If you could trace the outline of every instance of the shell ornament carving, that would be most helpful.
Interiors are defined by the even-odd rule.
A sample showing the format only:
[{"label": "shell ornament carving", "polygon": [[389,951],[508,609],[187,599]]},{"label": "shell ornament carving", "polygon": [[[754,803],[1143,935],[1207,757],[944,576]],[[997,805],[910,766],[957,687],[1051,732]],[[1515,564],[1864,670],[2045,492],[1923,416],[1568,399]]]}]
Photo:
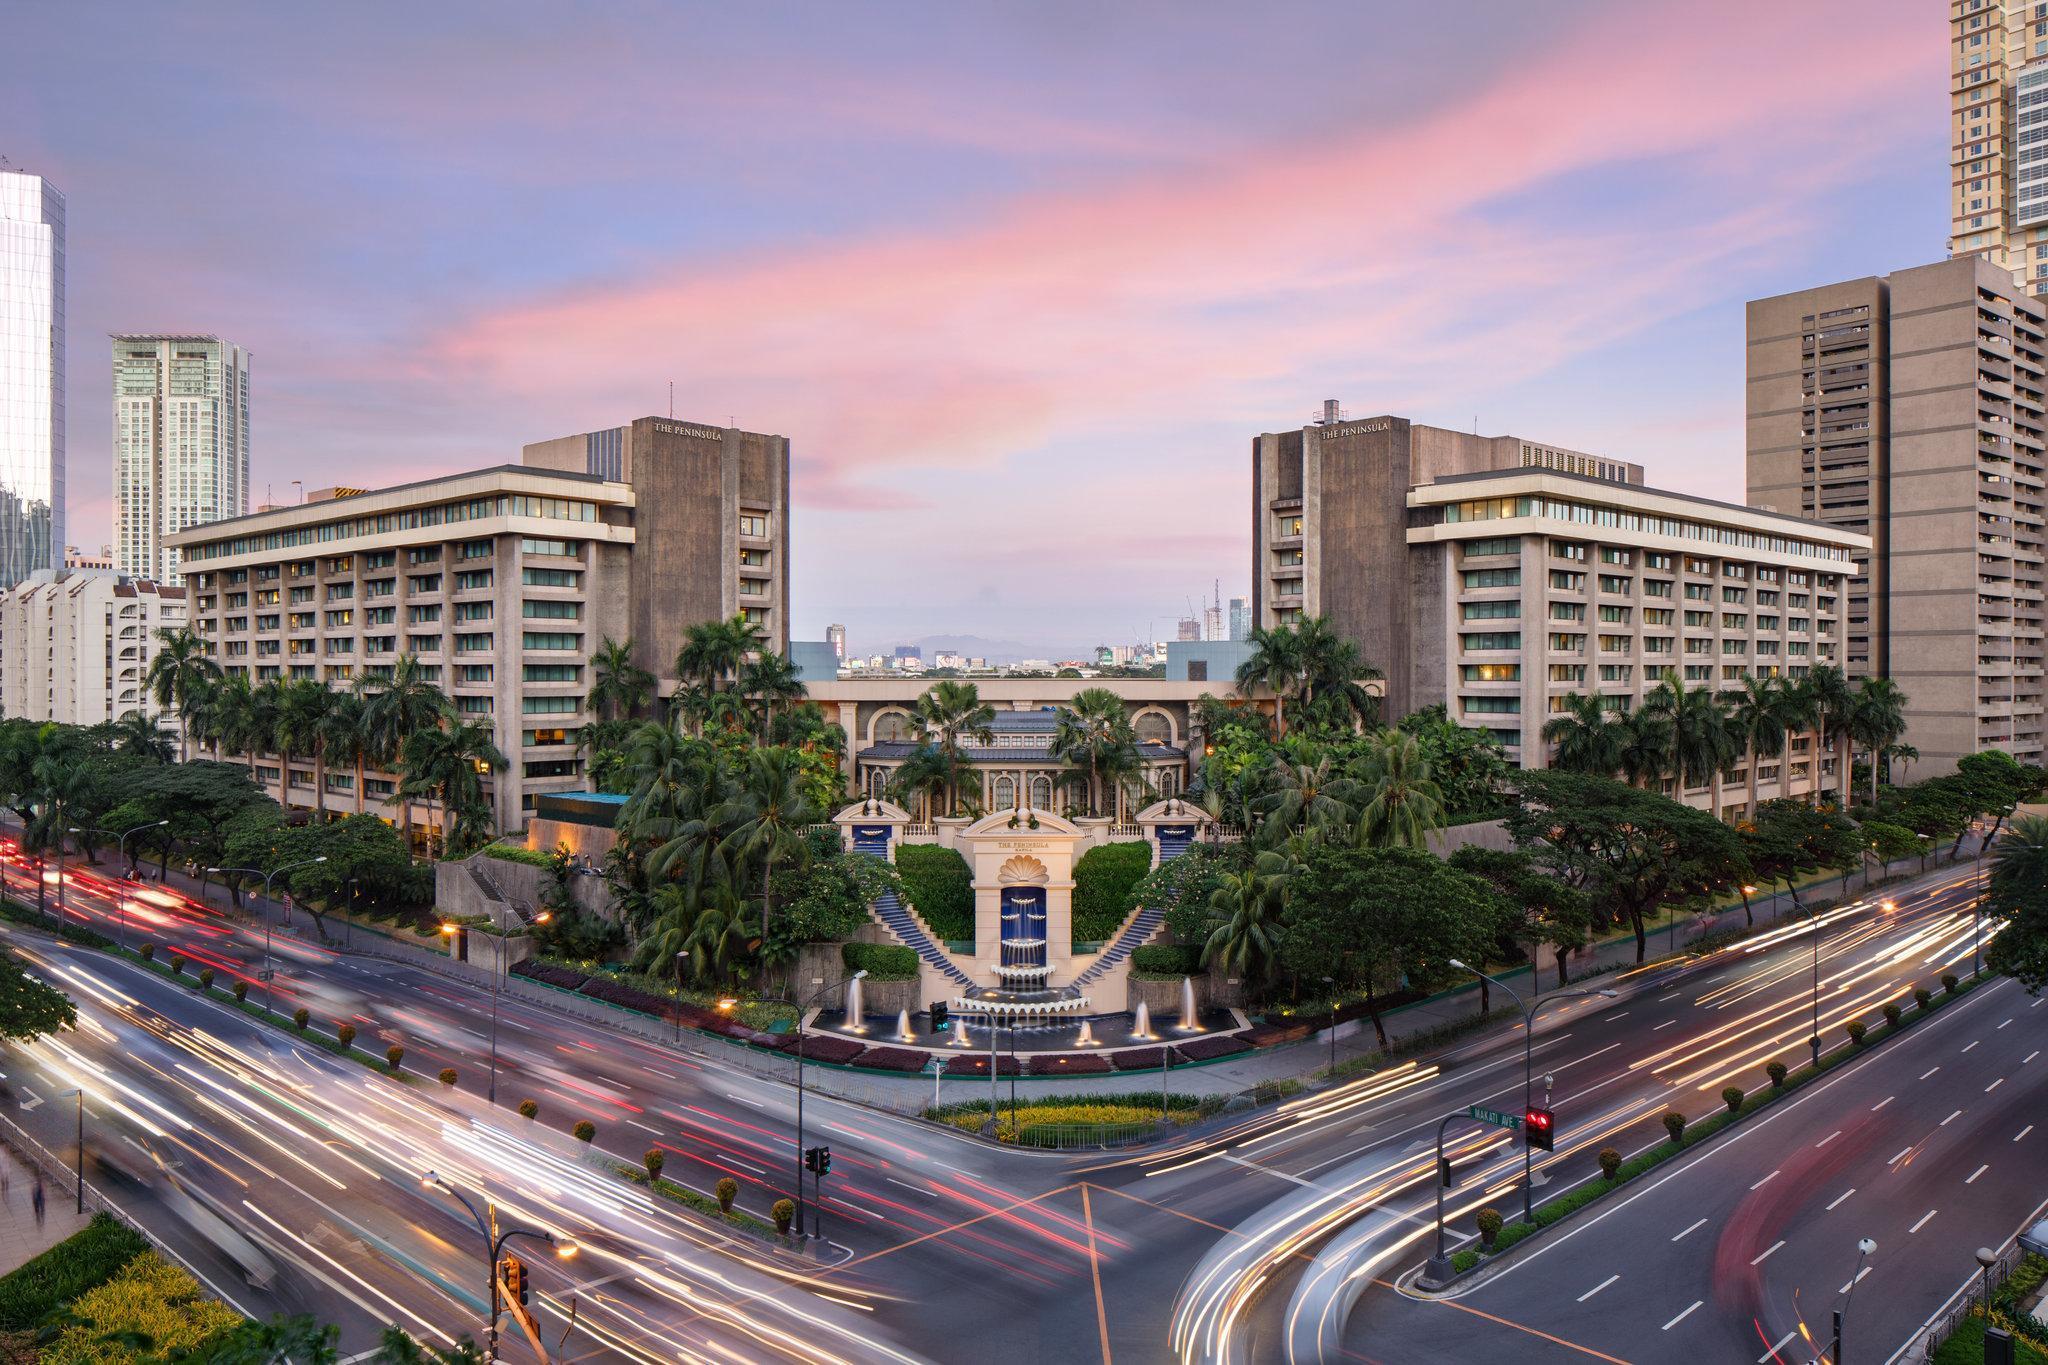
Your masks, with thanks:
[{"label": "shell ornament carving", "polygon": [[1027,883],[1042,884],[1048,880],[1048,872],[1044,864],[1036,858],[1022,854],[1016,854],[1003,863],[998,872],[998,880],[1003,883]]}]

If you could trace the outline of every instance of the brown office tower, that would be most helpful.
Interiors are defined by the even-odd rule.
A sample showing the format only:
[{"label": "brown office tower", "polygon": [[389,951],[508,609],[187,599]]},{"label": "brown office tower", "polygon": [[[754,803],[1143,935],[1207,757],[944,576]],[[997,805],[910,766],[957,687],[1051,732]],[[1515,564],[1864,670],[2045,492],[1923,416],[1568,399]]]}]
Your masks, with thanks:
[{"label": "brown office tower", "polygon": [[631,485],[635,495],[635,526],[641,546],[659,546],[658,553],[636,555],[631,563],[630,627],[639,664],[663,678],[670,678],[685,629],[694,623],[743,615],[764,631],[773,650],[787,652],[789,635],[789,442],[785,437],[666,418],[644,417],[628,425],[526,445],[521,456],[524,465],[587,474]]},{"label": "brown office tower", "polygon": [[2048,313],[1990,259],[1967,257],[1751,302],[1747,311],[1747,498],[1751,504],[1872,536],[1865,572],[1851,586],[1847,664],[1851,674],[1890,675],[1909,697],[1907,741],[1920,752],[1919,775],[1947,773],[1960,756],[1995,746],[2033,763],[2043,755],[2044,364],[2048,364]]},{"label": "brown office tower", "polygon": [[1320,419],[1296,430],[1254,437],[1253,622],[1263,628],[1295,623],[1305,616],[1325,616],[1339,633],[1359,644],[1365,659],[1385,672],[1385,714],[1391,719],[1439,700],[1445,660],[1419,657],[1414,597],[1433,593],[1433,574],[1409,558],[1409,489],[1455,475],[1528,468],[1548,469],[1626,484],[1642,484],[1643,467],[1548,446],[1513,436],[1486,437],[1422,425],[1389,414],[1349,420],[1330,399]]}]

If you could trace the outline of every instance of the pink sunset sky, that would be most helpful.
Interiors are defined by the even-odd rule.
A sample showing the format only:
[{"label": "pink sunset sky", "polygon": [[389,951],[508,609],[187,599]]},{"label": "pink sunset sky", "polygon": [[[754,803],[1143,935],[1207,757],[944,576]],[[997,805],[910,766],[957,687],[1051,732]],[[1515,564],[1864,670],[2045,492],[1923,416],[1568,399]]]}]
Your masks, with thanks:
[{"label": "pink sunset sky", "polygon": [[85,2],[17,10],[0,63],[0,155],[49,177],[68,195],[70,539],[91,547],[110,536],[109,331],[212,331],[253,351],[255,488],[387,483],[516,459],[522,442],[666,412],[671,381],[678,416],[788,434],[795,454],[794,635],[814,639],[839,620],[862,653],[936,634],[972,634],[1055,655],[1159,634],[1218,578],[1226,598],[1249,588],[1249,437],[1305,422],[1322,400],[1639,460],[1664,487],[1742,497],[1742,303],[1750,297],[1940,259],[1946,223],[1946,11],[1924,0],[1747,3],[1191,4],[1009,3],[126,5]]}]

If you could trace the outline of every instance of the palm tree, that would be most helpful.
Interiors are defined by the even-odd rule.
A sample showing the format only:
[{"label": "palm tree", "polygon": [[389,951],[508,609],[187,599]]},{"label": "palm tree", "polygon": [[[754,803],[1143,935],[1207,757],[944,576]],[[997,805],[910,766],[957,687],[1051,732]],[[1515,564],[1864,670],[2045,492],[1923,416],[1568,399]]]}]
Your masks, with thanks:
[{"label": "palm tree", "polygon": [[[427,678],[416,656],[408,654],[399,657],[389,676],[365,680],[364,721],[374,759],[388,770],[399,761],[403,744],[415,734],[428,729],[437,729],[453,718],[453,707],[441,689]],[[407,847],[411,847],[411,802],[402,783],[399,791],[401,828]]]},{"label": "palm tree", "polygon": [[1886,766],[1883,756],[1905,734],[1907,697],[1896,682],[1888,677],[1864,677],[1858,681],[1848,723],[1849,735],[1870,755],[1872,804],[1877,802],[1880,776]]},{"label": "palm tree", "polygon": [[[891,798],[906,808],[916,818],[927,820],[939,807],[939,797],[957,781],[959,767],[936,745],[927,744],[919,746],[890,776],[888,790]],[[919,804],[920,797],[924,801],[922,817]]]},{"label": "palm tree", "polygon": [[254,753],[245,741],[257,727],[255,717],[257,705],[254,688],[245,672],[230,672],[201,699],[203,725],[217,759],[231,752],[242,754],[247,758],[252,778],[254,774]]},{"label": "palm tree", "polygon": [[[1818,711],[1810,678],[1788,679],[1781,688],[1782,724],[1786,732],[1788,750],[1792,734],[1803,734],[1809,736],[1809,780],[1808,805],[1813,804],[1813,798],[1819,787],[1819,758]],[[1781,769],[1780,796],[1789,799],[1792,764],[1788,761]]]},{"label": "palm tree", "polygon": [[773,748],[750,751],[733,795],[714,813],[713,822],[732,831],[725,837],[737,866],[749,858],[760,857],[762,868],[761,942],[765,948],[772,909],[772,870],[777,861],[787,859],[801,863],[808,861],[810,847],[804,836],[804,829],[822,819],[807,793],[804,770],[797,754],[785,749]]},{"label": "palm tree", "polygon": [[1210,932],[1204,944],[1203,963],[1212,968],[1222,967],[1224,974],[1262,983],[1272,978],[1283,928],[1285,886],[1289,864],[1284,855],[1268,849],[1257,854],[1250,869],[1224,875],[1210,897],[1208,921]]},{"label": "palm tree", "polygon": [[[188,628],[158,630],[159,650],[151,662],[144,682],[160,707],[175,708],[182,718],[191,705],[220,680],[221,669],[208,652],[205,639]],[[180,735],[179,761],[188,760],[187,736]]]},{"label": "palm tree", "polygon": [[1058,709],[1054,736],[1047,749],[1050,756],[1078,769],[1087,768],[1089,814],[1102,814],[1105,780],[1113,782],[1139,766],[1137,737],[1122,698],[1105,688],[1086,688],[1075,693],[1069,704]]},{"label": "palm tree", "polygon": [[2041,895],[2041,888],[2048,885],[2048,817],[2026,815],[2013,818],[1994,848],[1989,879],[1989,900],[1993,906],[2010,906],[2016,910]]},{"label": "palm tree", "polygon": [[780,704],[797,702],[805,696],[805,690],[794,662],[786,655],[769,651],[742,665],[736,688],[741,694],[754,700],[759,708],[759,734],[761,743],[766,744]]},{"label": "palm tree", "polygon": [[1302,759],[1275,761],[1267,789],[1254,803],[1261,817],[1260,833],[1274,845],[1299,832],[1314,839],[1333,827],[1349,825],[1357,818],[1358,784],[1334,767],[1330,758],[1313,749]]},{"label": "palm tree", "polygon": [[158,763],[169,763],[177,751],[177,747],[155,718],[140,710],[130,710],[112,725],[112,739],[116,751]]},{"label": "palm tree", "polygon": [[432,727],[418,730],[407,736],[400,746],[400,798],[438,800],[442,815],[441,852],[446,858],[452,849],[470,847],[475,826],[489,823],[490,808],[483,791],[482,773],[506,768],[509,762],[495,744],[491,729],[477,723],[459,723],[446,728]]},{"label": "palm tree", "polygon": [[1562,700],[1562,710],[1543,725],[1542,740],[1557,747],[1549,766],[1562,770],[1608,776],[1622,767],[1623,724],[1615,719],[1597,694],[1570,692]]},{"label": "palm tree", "polygon": [[1324,616],[1304,618],[1296,632],[1303,704],[1317,709],[1327,723],[1338,724],[1345,720],[1370,728],[1378,720],[1380,697],[1363,683],[1385,677],[1381,670],[1363,661],[1358,645],[1335,634]]},{"label": "palm tree", "polygon": [[653,674],[633,663],[634,639],[618,642],[607,635],[591,658],[592,684],[587,697],[587,706],[604,721],[630,720],[651,699],[657,685]]},{"label": "palm tree", "polygon": [[[271,751],[276,738],[278,709],[283,683],[273,679],[253,686],[249,691],[246,704],[234,718],[232,735],[235,746],[247,755],[253,780],[260,755]],[[280,804],[283,800],[282,784],[286,774],[286,766],[280,766]]]},{"label": "palm tree", "polygon": [[1708,787],[1710,813],[1720,818],[1724,772],[1739,751],[1736,735],[1715,692],[1705,686],[1681,690],[1667,682],[1659,687],[1671,686],[1670,698],[1658,698],[1658,705],[1670,707],[1664,714],[1671,731],[1672,769],[1682,788],[1695,784]]},{"label": "palm tree", "polygon": [[763,650],[767,642],[765,634],[741,613],[727,620],[695,623],[686,628],[684,642],[677,655],[675,669],[679,682],[685,685],[696,684],[711,692],[723,690],[734,680],[749,655]]},{"label": "palm tree", "polygon": [[[1825,736],[1824,742],[1831,742],[1835,750],[1839,793],[1837,801],[1842,810],[1848,808],[1852,777],[1850,751],[1852,740],[1851,728],[1855,709],[1855,694],[1842,670],[1834,665],[1820,665],[1813,668],[1806,681],[1819,738]],[[1812,788],[1817,795],[1819,788],[1819,754],[1816,748]]]},{"label": "palm tree", "polygon": [[281,762],[280,806],[287,805],[291,759],[297,754],[312,753],[314,760],[315,813],[324,817],[325,746],[326,724],[335,695],[325,684],[308,679],[289,682],[279,686],[273,718],[273,740]]},{"label": "palm tree", "polygon": [[1287,697],[1301,686],[1304,676],[1304,659],[1300,633],[1282,625],[1275,628],[1253,628],[1249,640],[1254,649],[1238,668],[1235,679],[1236,689],[1248,699],[1261,687],[1271,691],[1275,699],[1275,737],[1285,737],[1285,709]]},{"label": "palm tree", "polygon": [[[1787,725],[1786,687],[1777,676],[1744,674],[1739,690],[1723,695],[1730,723],[1743,735],[1748,760],[1746,819],[1756,820],[1759,802],[1759,770],[1761,757],[1782,755],[1785,746]],[[1779,787],[1782,793],[1784,784],[1781,770]]]},{"label": "palm tree", "polygon": [[1641,706],[1620,719],[1619,769],[1625,781],[1646,790],[1655,790],[1666,771],[1671,749],[1671,725],[1664,715],[1646,706]]},{"label": "palm tree", "polygon": [[[323,761],[349,764],[353,770],[352,786],[354,814],[360,814],[364,811],[365,767],[374,750],[366,718],[367,704],[359,682],[357,688],[347,692],[332,693],[321,723],[318,742]],[[320,780],[323,790],[325,779],[323,775]]]},{"label": "palm tree", "polygon": [[915,704],[916,717],[928,738],[943,753],[947,775],[948,815],[957,814],[958,778],[962,763],[961,750],[963,740],[970,737],[983,746],[992,743],[995,708],[981,701],[975,683],[941,679],[918,698]]},{"label": "palm tree", "polygon": [[1355,839],[1360,847],[1403,847],[1427,851],[1428,833],[1444,825],[1445,800],[1420,743],[1414,736],[1395,731],[1383,732],[1368,744],[1356,771],[1363,798]]}]

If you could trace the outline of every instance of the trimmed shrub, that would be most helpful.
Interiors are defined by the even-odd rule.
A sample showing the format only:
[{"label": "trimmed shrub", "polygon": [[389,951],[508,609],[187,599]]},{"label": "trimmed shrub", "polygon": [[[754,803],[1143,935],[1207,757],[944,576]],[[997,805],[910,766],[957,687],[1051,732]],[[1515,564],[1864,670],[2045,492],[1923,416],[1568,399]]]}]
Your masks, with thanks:
[{"label": "trimmed shrub", "polygon": [[1499,1211],[1491,1207],[1485,1207],[1478,1211],[1475,1220],[1482,1244],[1486,1249],[1492,1249],[1504,1223],[1503,1217]]},{"label": "trimmed shrub", "polygon": [[536,1118],[538,1111],[538,1103],[531,1099],[521,1100],[517,1107],[517,1111],[521,1117],[530,1120]]},{"label": "trimmed shrub", "polygon": [[1130,955],[1131,969],[1135,974],[1170,977],[1191,976],[1202,972],[1202,946],[1197,944],[1147,944],[1136,947]]},{"label": "trimmed shrub", "polygon": [[96,1214],[84,1229],[0,1278],[0,1331],[23,1331],[34,1327],[52,1312],[112,1278],[149,1246],[139,1234],[108,1214]]},{"label": "trimmed shrub", "polygon": [[215,979],[215,972],[211,967],[200,970],[197,979],[200,990],[210,990]]},{"label": "trimmed shrub", "polygon": [[[208,1295],[191,1275],[149,1251],[130,1260],[115,1277],[68,1303],[60,1335],[43,1349],[39,1358],[48,1365],[94,1365],[98,1362],[141,1359],[188,1359],[203,1356],[202,1345],[243,1325],[241,1315]],[[109,1342],[145,1341],[151,1345],[147,1352],[125,1347],[109,1350]]]},{"label": "trimmed shrub", "polygon": [[237,980],[232,987],[232,995],[237,1003],[245,1002],[248,991],[248,982],[244,980]]},{"label": "trimmed shrub", "polygon": [[1853,1044],[1861,1045],[1864,1041],[1868,1026],[1864,1020],[1856,1019],[1848,1022],[1844,1027]]},{"label": "trimmed shrub", "polygon": [[1074,1054],[1035,1054],[1030,1058],[1029,1075],[1061,1075],[1106,1074],[1112,1070],[1109,1058],[1095,1053]]},{"label": "trimmed shrub", "polygon": [[1739,1111],[1745,1097],[1745,1093],[1740,1087],[1728,1086],[1722,1090],[1721,1097],[1729,1112],[1733,1114]]},{"label": "trimmed shrub", "polygon": [[292,1017],[293,1024],[296,1030],[303,1032],[309,1024],[310,1018],[310,1011],[306,1008],[302,1007],[295,1010]]},{"label": "trimmed shrub", "polygon": [[1902,1010],[1896,1002],[1888,1002],[1881,1008],[1888,1024],[1893,1027],[1897,1027],[1902,1016]]},{"label": "trimmed shrub", "polygon": [[1074,943],[1105,941],[1111,937],[1129,914],[1132,890],[1151,870],[1151,844],[1146,840],[1107,843],[1088,850],[1073,866],[1072,939]]},{"label": "trimmed shrub", "polygon": [[1681,1113],[1674,1110],[1665,1113],[1662,1117],[1662,1122],[1673,1144],[1681,1144],[1687,1120]]},{"label": "trimmed shrub", "polygon": [[1205,1035],[1181,1042],[1177,1046],[1179,1055],[1189,1060],[1205,1060],[1250,1051],[1250,1044],[1236,1035]]},{"label": "trimmed shrub", "polygon": [[188,960],[181,955],[173,954],[169,960],[170,971],[175,976],[182,976]]},{"label": "trimmed shrub", "polygon": [[659,1148],[649,1148],[643,1155],[642,1162],[650,1182],[659,1180],[665,1163],[665,1155]]},{"label": "trimmed shrub", "polygon": [[1924,1012],[1930,1010],[1932,1005],[1932,992],[1924,988],[1915,988],[1914,995],[1916,1004],[1920,1010]]},{"label": "trimmed shrub", "polygon": [[438,1074],[439,1081],[445,1086],[453,1087],[458,1081],[458,1072],[452,1066],[441,1070]]},{"label": "trimmed shrub", "polygon": [[1957,992],[1960,984],[1959,978],[1951,973],[1941,976],[1941,984],[1946,994],[1953,995]]},{"label": "trimmed shrub", "polygon": [[[1118,1071],[1132,1071],[1159,1070],[1165,1063],[1166,1046],[1162,1045],[1119,1050],[1109,1054],[1109,1060]],[[1176,1054],[1175,1061],[1181,1060]]]},{"label": "trimmed shrub", "polygon": [[338,1025],[336,1032],[337,1041],[344,1050],[352,1047],[358,1030],[351,1024],[345,1022]]},{"label": "trimmed shrub", "polygon": [[739,1190],[737,1182],[732,1177],[723,1177],[716,1183],[715,1192],[721,1213],[730,1214]]},{"label": "trimmed shrub", "polygon": [[1601,1170],[1606,1179],[1611,1183],[1615,1181],[1623,1161],[1622,1156],[1616,1148],[1606,1147],[1599,1152],[1597,1159]]},{"label": "trimmed shrub", "polygon": [[789,1233],[795,1214],[795,1205],[791,1200],[784,1198],[776,1201],[770,1211],[778,1233],[785,1235]]},{"label": "trimmed shrub", "polygon": [[1788,1070],[1787,1065],[1780,1061],[1773,1061],[1767,1064],[1766,1071],[1771,1083],[1774,1088],[1782,1088],[1786,1081]]},{"label": "trimmed shrub", "polygon": [[802,1052],[808,1061],[842,1064],[850,1063],[867,1049],[867,1045],[855,1039],[806,1031]]},{"label": "trimmed shrub", "polygon": [[907,844],[897,847],[896,869],[911,905],[937,935],[944,940],[971,940],[975,935],[972,873],[964,857],[956,850],[935,844]]},{"label": "trimmed shrub", "polygon": [[153,943],[143,943],[139,949],[140,955],[145,961],[153,961],[156,951],[156,945]]},{"label": "trimmed shrub", "polygon": [[842,960],[849,972],[865,969],[872,980],[913,980],[919,975],[919,959],[915,950],[904,945],[849,942],[842,945],[841,952]]},{"label": "trimmed shrub", "polygon": [[869,1048],[858,1056],[854,1064],[858,1067],[912,1073],[924,1070],[929,1064],[928,1054],[919,1050],[897,1047],[875,1046]]},{"label": "trimmed shrub", "polygon": [[596,1134],[596,1128],[593,1122],[586,1120],[579,1120],[572,1129],[572,1135],[578,1140],[587,1144],[593,1141]]},{"label": "trimmed shrub", "polygon": [[395,1072],[400,1068],[405,1051],[403,1046],[394,1044],[388,1047],[386,1053],[387,1063],[390,1069]]}]

